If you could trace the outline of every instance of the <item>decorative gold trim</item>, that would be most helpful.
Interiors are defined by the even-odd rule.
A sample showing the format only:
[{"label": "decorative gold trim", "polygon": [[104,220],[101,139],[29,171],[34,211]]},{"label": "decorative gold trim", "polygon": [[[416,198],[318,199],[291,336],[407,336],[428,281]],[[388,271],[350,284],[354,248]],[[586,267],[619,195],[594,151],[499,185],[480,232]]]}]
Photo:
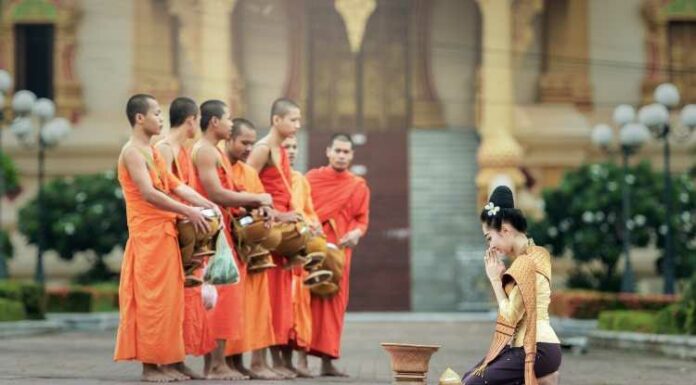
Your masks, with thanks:
[{"label": "decorative gold trim", "polygon": [[[36,23],[53,24],[55,28],[54,42],[53,99],[56,105],[57,115],[66,117],[75,123],[85,111],[85,107],[81,84],[75,72],[75,59],[77,51],[77,27],[82,15],[78,0],[66,0],[58,2],[48,2],[44,0],[24,0],[22,1],[8,1],[0,2],[1,6],[0,13],[0,68],[6,69],[11,73],[15,74],[15,41],[14,26],[20,24],[29,24]],[[16,10],[26,6],[28,14],[17,14]],[[56,13],[48,12],[50,7],[54,7]]]},{"label": "decorative gold trim", "polygon": [[334,6],[344,21],[351,50],[354,54],[361,50],[362,43],[368,20],[378,6],[376,0],[335,0]]}]

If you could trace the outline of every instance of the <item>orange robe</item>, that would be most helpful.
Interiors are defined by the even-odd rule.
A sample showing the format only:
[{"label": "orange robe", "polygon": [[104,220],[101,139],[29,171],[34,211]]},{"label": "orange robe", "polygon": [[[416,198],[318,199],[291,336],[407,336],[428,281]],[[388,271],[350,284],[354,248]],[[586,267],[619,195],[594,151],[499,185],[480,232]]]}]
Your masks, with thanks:
[{"label": "orange robe", "polygon": [[[118,164],[118,178],[122,188],[126,206],[129,235],[122,262],[119,290],[120,321],[117,333],[114,360],[135,360],[151,364],[169,364],[183,361],[185,357],[183,334],[184,304],[184,276],[175,223],[176,213],[159,209],[146,201],[123,163]],[[181,182],[169,172],[159,152],[153,148],[153,157],[148,163],[148,171],[155,187],[169,195]]]},{"label": "orange robe", "polygon": [[[199,356],[209,353],[216,347],[216,343],[211,333],[208,323],[205,306],[204,306],[201,293],[202,286],[184,288],[185,301],[184,328],[184,336],[185,350],[187,355]],[[191,186],[194,178],[193,166],[189,151],[182,145],[172,164],[172,172],[181,181],[187,185]],[[202,278],[203,274],[203,267],[194,272],[197,277]]]},{"label": "orange robe", "polygon": [[[293,271],[292,293],[293,311],[293,328],[290,335],[291,344],[296,347],[303,350],[309,350],[311,345],[312,331],[311,308],[311,294],[309,289],[303,285],[303,280],[309,274],[301,267],[296,267]],[[311,188],[308,181],[299,171],[292,170],[292,201],[293,205],[304,217],[307,222],[313,225],[319,223],[311,198]]]},{"label": "orange robe", "polygon": [[[315,209],[329,242],[336,244],[346,233],[355,229],[360,229],[364,234],[368,227],[370,191],[364,179],[356,176],[349,172],[336,172],[332,167],[324,167],[311,170],[305,175],[312,188],[311,194]],[[349,279],[352,253],[352,249],[345,249],[345,263],[344,272],[339,291],[335,296],[329,298],[311,297],[313,330],[310,353],[335,358],[340,356],[341,338],[349,293]]]},{"label": "orange robe", "polygon": [[[290,332],[293,327],[292,286],[293,272],[282,268],[285,262],[283,257],[273,254],[273,260],[277,267],[268,270],[269,282],[269,289],[271,301],[274,333],[276,341],[275,345],[288,345],[290,337]],[[265,191],[272,195],[274,208],[279,211],[286,212],[291,210],[291,177],[289,161],[285,149],[280,148],[281,159],[279,167],[273,166],[266,166],[259,174]],[[279,170],[282,170],[282,175]]]},{"label": "orange robe", "polygon": [[[267,271],[247,275],[244,284],[245,295],[244,300],[244,332],[242,344],[227,344],[225,355],[234,355],[261,349],[274,345],[275,341],[273,330],[268,278]],[[231,166],[232,180],[237,191],[244,191],[252,193],[264,193],[264,188],[254,168],[242,162],[237,162]],[[239,265],[240,269],[246,270],[245,266]]]},{"label": "orange robe", "polygon": [[[246,272],[243,268],[234,246],[234,242],[229,225],[231,217],[229,210],[221,207],[225,227],[222,232],[225,236],[232,251],[240,274],[240,280],[237,284],[217,285],[218,299],[215,307],[207,312],[209,326],[213,337],[217,340],[227,340],[227,345],[238,346],[242,344],[244,332],[243,317],[244,282],[246,278]],[[226,156],[216,147],[218,158],[216,169],[222,187],[229,190],[234,190],[232,178],[230,171],[231,166]],[[194,164],[192,187],[202,195],[209,197],[202,185],[198,171]],[[194,153],[191,158],[196,158]]]}]

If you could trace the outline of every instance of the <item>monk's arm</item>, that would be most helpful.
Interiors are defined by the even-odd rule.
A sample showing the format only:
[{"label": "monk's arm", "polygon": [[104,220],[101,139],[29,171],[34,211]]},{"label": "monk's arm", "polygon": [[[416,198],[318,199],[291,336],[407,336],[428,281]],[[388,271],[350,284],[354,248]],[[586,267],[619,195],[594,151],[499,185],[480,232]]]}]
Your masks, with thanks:
[{"label": "monk's arm", "polygon": [[370,191],[366,184],[360,193],[356,195],[357,202],[355,214],[348,228],[351,230],[359,229],[361,236],[366,233],[369,223],[370,199]]},{"label": "monk's arm", "polygon": [[178,202],[155,188],[150,177],[145,161],[141,155],[136,150],[131,148],[125,151],[123,155],[123,160],[124,164],[127,169],[129,174],[145,200],[156,207],[167,211],[174,212],[183,216],[190,217],[196,209]]},{"label": "monk's arm", "polygon": [[216,210],[219,210],[217,205],[205,198],[197,192],[192,188],[183,183],[173,190],[176,195],[195,206],[199,206]]},{"label": "monk's arm", "polygon": [[167,170],[171,172],[173,169],[172,167],[174,159],[174,155],[172,149],[173,148],[169,145],[164,143],[159,143],[156,147],[158,151],[159,151],[163,158],[167,167]]},{"label": "monk's arm", "polygon": [[246,163],[257,171],[259,174],[268,162],[270,155],[270,147],[263,145],[256,145],[252,150],[248,158]]},{"label": "monk's arm", "polygon": [[222,186],[217,171],[217,154],[212,150],[205,148],[201,148],[195,160],[196,165],[201,182],[210,200],[219,205],[226,207],[235,207],[244,206],[257,207],[271,204],[272,200],[268,194],[255,194],[244,192],[238,192],[226,189]]}]

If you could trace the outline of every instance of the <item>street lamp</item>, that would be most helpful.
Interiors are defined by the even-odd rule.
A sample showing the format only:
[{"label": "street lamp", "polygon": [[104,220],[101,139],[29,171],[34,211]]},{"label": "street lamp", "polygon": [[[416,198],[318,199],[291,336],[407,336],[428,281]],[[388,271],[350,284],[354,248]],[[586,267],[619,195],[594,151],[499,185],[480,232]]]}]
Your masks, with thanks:
[{"label": "street lamp", "polygon": [[[620,128],[619,140],[623,166],[622,181],[622,235],[625,263],[621,287],[622,292],[635,292],[635,278],[630,256],[630,232],[631,228],[629,224],[631,207],[630,202],[630,185],[628,178],[629,157],[634,154],[649,138],[649,132],[643,124],[635,123],[635,109],[629,105],[619,105],[614,111],[613,117],[614,121]],[[592,130],[592,139],[593,143],[607,152],[613,152],[610,147],[613,140],[613,132],[610,126],[603,124],[599,124]]]},{"label": "street lamp", "polygon": [[17,138],[27,147],[38,146],[38,196],[37,203],[39,227],[38,232],[38,240],[37,261],[35,275],[35,280],[39,283],[43,284],[45,280],[43,261],[43,254],[45,247],[46,219],[45,219],[43,182],[45,171],[45,150],[56,145],[72,130],[70,124],[65,118],[55,118],[55,105],[51,100],[44,98],[37,99],[31,91],[22,90],[15,93],[11,104],[16,116],[12,124],[11,129]]},{"label": "street lamp", "polygon": [[[673,127],[670,122],[670,110],[678,106],[680,101],[679,91],[675,85],[668,83],[663,83],[656,88],[654,94],[655,103],[642,107],[639,112],[639,120],[650,129],[653,135],[664,142],[664,200],[666,216],[665,249],[665,257],[663,265],[664,281],[664,294],[675,294],[675,272],[674,261],[673,232],[671,220],[673,208],[672,195],[672,184],[670,168],[670,136]],[[688,130],[680,135],[684,139],[688,138],[696,125],[696,105],[691,104],[684,107],[681,112],[681,122]]]},{"label": "street lamp", "polygon": [[[1,130],[4,125],[5,96],[9,91],[12,88],[13,82],[11,75],[5,70],[0,69],[0,154],[5,155],[2,151],[2,132]],[[0,193],[2,193],[0,196],[0,229],[2,226],[2,199],[5,189],[5,176],[4,174],[5,170],[4,165],[0,164]],[[4,254],[4,248],[0,244],[0,280],[8,277],[6,258]]]}]

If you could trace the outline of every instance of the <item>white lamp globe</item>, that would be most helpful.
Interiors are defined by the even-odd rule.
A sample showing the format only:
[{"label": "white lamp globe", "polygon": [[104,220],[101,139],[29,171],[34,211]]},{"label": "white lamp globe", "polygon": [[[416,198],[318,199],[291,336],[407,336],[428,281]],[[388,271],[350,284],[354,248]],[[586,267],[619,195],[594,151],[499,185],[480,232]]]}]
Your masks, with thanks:
[{"label": "white lamp globe", "polygon": [[611,127],[605,124],[597,124],[593,129],[591,135],[591,139],[594,144],[601,147],[605,147],[610,145],[613,139],[613,132]]},{"label": "white lamp globe", "polygon": [[36,96],[33,92],[26,90],[20,90],[14,94],[12,105],[13,110],[19,114],[26,114],[32,111],[33,108],[36,101]]},{"label": "white lamp globe", "polygon": [[665,125],[669,122],[669,112],[665,106],[659,103],[655,103],[648,105],[641,108],[638,115],[640,123],[652,129],[661,127]]},{"label": "white lamp globe", "polygon": [[656,88],[654,92],[654,99],[659,103],[669,108],[675,107],[679,104],[680,100],[680,96],[678,88],[674,84],[668,83],[663,83]]},{"label": "white lamp globe", "polygon": [[12,88],[13,82],[12,76],[10,75],[8,71],[0,69],[0,94],[2,93],[6,93]]},{"label": "white lamp globe", "polygon": [[643,124],[637,123],[629,123],[622,128],[620,134],[620,141],[622,146],[631,147],[638,147],[648,141],[650,137],[650,133],[648,129]]},{"label": "white lamp globe", "polygon": [[680,114],[680,119],[683,125],[692,129],[696,127],[696,104],[690,104],[685,106],[682,110]]},{"label": "white lamp globe", "polygon": [[54,102],[46,98],[41,98],[36,101],[33,107],[32,111],[34,115],[45,121],[47,121],[53,118],[55,114],[55,106]]},{"label": "white lamp globe", "polygon": [[613,113],[613,120],[617,125],[622,126],[631,122],[635,119],[636,113],[634,107],[630,105],[624,104],[616,107]]}]

